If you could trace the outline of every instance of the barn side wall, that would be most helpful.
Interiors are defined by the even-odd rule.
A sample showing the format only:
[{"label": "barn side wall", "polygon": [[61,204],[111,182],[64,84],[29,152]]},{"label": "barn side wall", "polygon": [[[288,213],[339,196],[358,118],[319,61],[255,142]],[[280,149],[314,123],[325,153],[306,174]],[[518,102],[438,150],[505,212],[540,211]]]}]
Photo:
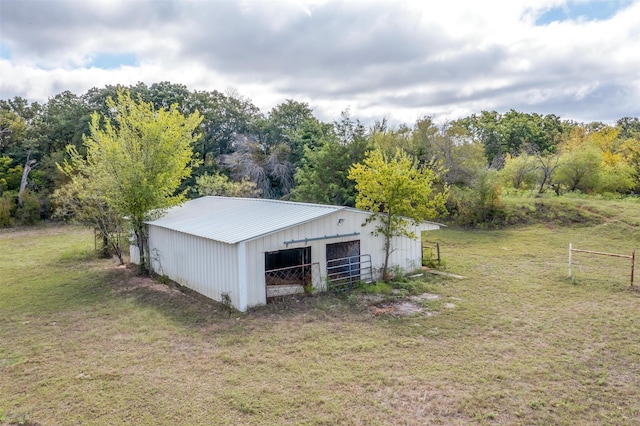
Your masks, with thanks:
[{"label": "barn side wall", "polygon": [[152,271],[161,275],[166,275],[171,279],[214,300],[221,301],[223,294],[228,294],[235,308],[240,306],[240,291],[238,283],[238,270],[237,245],[226,244],[151,225],[149,229],[149,244],[151,255],[151,267]]},{"label": "barn side wall", "polygon": [[[416,241],[405,237],[399,238],[397,237],[392,240],[392,247],[394,250],[391,254],[389,264],[393,267],[398,266],[406,274],[422,267],[422,240],[421,235],[422,231],[430,231],[439,229],[439,226],[435,224],[424,224],[413,229],[417,237]],[[384,263],[384,251],[380,248],[379,260],[377,264],[379,268],[382,268]],[[374,268],[376,264],[374,261]]]},{"label": "barn side wall", "polygon": [[[247,306],[253,306],[266,303],[265,280],[265,253],[274,251],[305,247],[311,247],[312,263],[318,263],[319,268],[312,268],[314,283],[320,290],[324,290],[326,275],[326,244],[360,240],[361,254],[370,254],[374,271],[374,279],[379,279],[384,262],[383,237],[370,235],[375,226],[371,223],[363,227],[362,224],[369,215],[353,210],[342,210],[322,218],[249,241],[246,246],[247,272]],[[440,228],[435,224],[424,224],[414,230],[419,239],[413,240],[406,238],[394,238],[393,243],[395,250],[392,254],[390,260],[390,265],[396,265],[404,271],[409,272],[421,267],[422,255],[420,233],[424,230],[435,230]],[[285,242],[329,236],[351,234],[355,232],[360,235],[323,239],[285,244]],[[339,219],[344,219],[339,226]]]},{"label": "barn side wall", "polygon": [[[333,214],[259,238],[247,242],[247,249],[248,269],[247,273],[248,291],[248,305],[252,306],[266,303],[265,264],[265,253],[274,251],[306,247],[311,247],[311,253],[312,263],[316,263],[320,266],[312,268],[314,286],[320,290],[324,289],[326,273],[326,244],[362,239],[363,235],[339,237],[285,244],[286,242],[343,234],[349,234],[362,231],[360,223],[353,218],[351,212],[344,212],[340,211]],[[342,225],[338,225],[338,218],[344,218]]]}]

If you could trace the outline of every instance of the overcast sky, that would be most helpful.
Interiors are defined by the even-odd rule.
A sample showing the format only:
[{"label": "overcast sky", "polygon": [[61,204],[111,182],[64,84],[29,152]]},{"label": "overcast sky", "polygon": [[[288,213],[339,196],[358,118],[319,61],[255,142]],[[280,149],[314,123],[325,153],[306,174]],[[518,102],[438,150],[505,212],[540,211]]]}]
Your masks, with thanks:
[{"label": "overcast sky", "polygon": [[288,98],[308,103],[317,117],[328,122],[339,117],[341,111],[349,108],[352,115],[366,122],[385,116],[393,122],[411,123],[427,114],[439,120],[454,119],[485,110],[554,113],[565,119],[612,122],[623,116],[640,116],[640,0],[565,1],[557,0],[326,1],[322,0],[283,1],[123,0],[0,0],[0,100],[20,96],[39,103],[65,90],[81,95],[92,87],[166,81],[183,84],[191,90],[235,90],[252,101],[265,112]]}]

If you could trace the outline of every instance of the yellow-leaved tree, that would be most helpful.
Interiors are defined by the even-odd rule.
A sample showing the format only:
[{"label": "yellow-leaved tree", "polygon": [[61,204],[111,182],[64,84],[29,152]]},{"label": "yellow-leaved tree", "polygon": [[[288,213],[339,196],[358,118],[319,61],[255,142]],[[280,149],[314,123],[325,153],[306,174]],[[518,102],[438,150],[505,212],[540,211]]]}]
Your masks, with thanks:
[{"label": "yellow-leaved tree", "polygon": [[364,162],[351,166],[348,177],[356,182],[356,207],[373,213],[365,223],[376,222],[373,234],[377,236],[382,235],[384,240],[385,259],[382,274],[385,281],[390,279],[388,272],[390,254],[393,252],[392,238],[398,236],[417,238],[409,226],[429,219],[433,219],[446,212],[445,204],[448,194],[446,187],[439,191],[435,189],[434,184],[438,177],[433,170],[426,168],[419,169],[413,160],[404,151],[397,149],[395,155],[391,157],[384,154],[380,149],[367,152]]}]

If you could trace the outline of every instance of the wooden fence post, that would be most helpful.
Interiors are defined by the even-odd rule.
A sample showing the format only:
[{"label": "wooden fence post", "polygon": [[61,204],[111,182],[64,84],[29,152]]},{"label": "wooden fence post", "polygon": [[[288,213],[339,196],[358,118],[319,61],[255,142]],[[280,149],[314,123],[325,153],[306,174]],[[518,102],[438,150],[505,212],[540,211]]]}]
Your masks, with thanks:
[{"label": "wooden fence post", "polygon": [[570,242],[569,246],[569,250],[568,275],[569,278],[572,278],[572,245]]},{"label": "wooden fence post", "polygon": [[627,255],[594,251],[589,250],[573,249],[571,242],[569,245],[569,259],[568,272],[569,278],[572,278],[572,252],[589,253],[587,254],[601,255],[613,257],[624,258],[631,259],[631,276],[630,278],[631,286],[634,286],[635,257],[635,250],[633,250],[631,256]]},{"label": "wooden fence post", "polygon": [[634,277],[635,259],[635,249],[632,253],[631,262],[631,286],[635,285],[634,284]]}]

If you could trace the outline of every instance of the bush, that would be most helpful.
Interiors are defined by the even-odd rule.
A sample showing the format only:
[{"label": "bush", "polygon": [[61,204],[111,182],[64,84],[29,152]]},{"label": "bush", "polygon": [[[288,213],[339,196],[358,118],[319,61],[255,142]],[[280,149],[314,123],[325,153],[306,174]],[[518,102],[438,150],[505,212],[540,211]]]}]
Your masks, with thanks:
[{"label": "bush", "polygon": [[9,227],[13,226],[15,222],[12,213],[13,201],[13,197],[9,195],[4,195],[0,200],[0,228],[5,227]]},{"label": "bush", "polygon": [[501,200],[502,194],[502,188],[498,180],[498,174],[496,170],[488,169],[479,173],[471,188],[453,188],[450,195],[447,206],[448,211],[451,212],[451,218],[458,224],[465,226],[496,226],[504,223],[505,217],[505,210]]},{"label": "bush", "polygon": [[37,196],[31,191],[25,191],[23,198],[23,206],[18,208],[16,212],[16,216],[19,221],[21,225],[30,225],[36,223],[40,218],[40,202]]}]

